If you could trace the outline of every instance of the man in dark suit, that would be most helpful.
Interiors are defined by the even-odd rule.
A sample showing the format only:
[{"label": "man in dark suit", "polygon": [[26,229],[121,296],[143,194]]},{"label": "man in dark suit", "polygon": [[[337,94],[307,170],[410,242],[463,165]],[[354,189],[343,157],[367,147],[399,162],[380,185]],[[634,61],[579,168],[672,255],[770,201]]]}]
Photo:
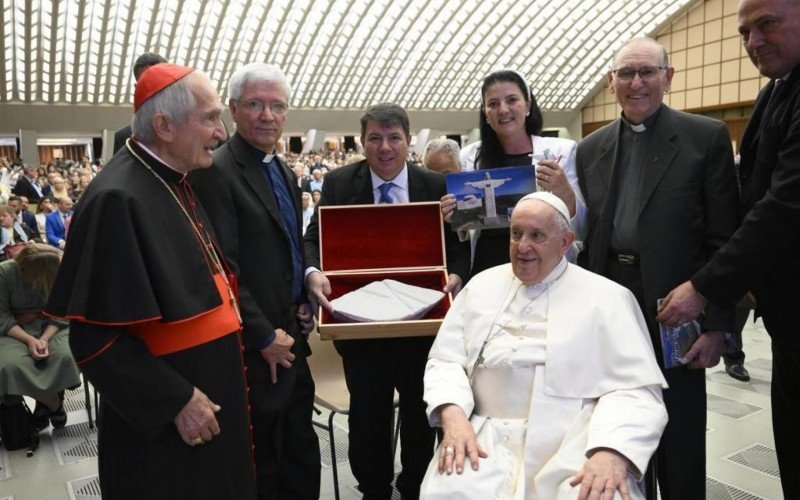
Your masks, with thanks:
[{"label": "man in dark suit", "polygon": [[17,221],[22,223],[31,230],[31,236],[34,238],[39,238],[40,234],[35,215],[27,210],[27,197],[23,196],[19,196],[11,195],[8,200],[8,205],[17,213]]},{"label": "man in dark suit", "polygon": [[782,486],[786,498],[800,498],[800,450],[800,310],[800,146],[800,2],[796,0],[745,0],[740,3],[738,13],[739,31],[751,60],[761,74],[772,80],[760,93],[753,113],[745,131],[741,146],[740,181],[742,189],[742,223],[727,245],[718,252],[714,259],[671,293],[659,317],[667,323],[681,322],[696,316],[706,305],[730,306],[748,291],[772,339],[773,364],[772,383],[772,418]]},{"label": "man in dark suit", "polygon": [[260,499],[318,499],[320,483],[320,458],[318,441],[311,422],[315,389],[306,358],[311,353],[306,339],[314,321],[303,287],[302,223],[300,193],[291,171],[275,154],[275,146],[281,135],[288,109],[290,90],[284,74],[275,66],[255,63],[244,66],[232,75],[229,82],[229,108],[238,130],[225,145],[215,151],[213,166],[207,171],[195,171],[190,180],[208,214],[227,260],[238,277],[250,403]]},{"label": "man in dark suit", "polygon": [[[410,337],[404,338],[336,341],[335,346],[342,357],[347,386],[350,394],[349,435],[349,455],[351,467],[365,500],[389,500],[392,494],[391,482],[394,476],[394,459],[392,455],[391,428],[393,394],[396,389],[400,396],[400,429],[402,470],[395,483],[404,499],[418,499],[420,484],[433,453],[434,432],[428,425],[423,398],[423,373],[433,337]],[[394,104],[384,103],[370,107],[361,119],[361,139],[367,159],[332,171],[326,175],[319,206],[438,201],[446,192],[444,176],[406,163],[410,141],[409,119],[403,108]],[[333,312],[326,296],[331,294],[329,281],[320,270],[320,246],[318,213],[313,216],[305,234],[306,283],[312,300]],[[469,246],[458,242],[455,233],[445,228],[447,259],[450,278],[444,291],[457,292],[469,270]]]},{"label": "man in dark suit", "polygon": [[32,203],[37,203],[41,197],[46,195],[41,186],[39,186],[36,180],[36,169],[33,167],[26,164],[22,168],[22,175],[20,175],[12,191],[16,196],[26,196]]},{"label": "man in dark suit", "polygon": [[[611,90],[623,110],[620,118],[585,138],[577,148],[577,166],[580,186],[588,208],[588,224],[584,250],[579,256],[579,264],[627,287],[634,293],[646,318],[659,364],[664,366],[658,325],[656,321],[656,302],[677,284],[688,278],[726,242],[736,227],[738,201],[731,144],[725,125],[718,121],[680,112],[662,104],[663,95],[668,90],[674,71],[662,46],[650,39],[634,39],[623,45],[616,53],[608,77]],[[704,368],[717,365],[723,346],[723,332],[731,332],[733,324],[732,310],[709,309],[701,322],[703,333],[685,356],[685,365],[663,371],[670,388],[663,392],[669,420],[653,462],[663,499],[705,499],[705,445],[706,401]],[[650,474],[648,497],[655,499],[654,482]]]},{"label": "man in dark suit", "polygon": [[[142,73],[150,67],[156,64],[168,62],[167,60],[158,54],[152,53],[146,53],[139,56],[136,60],[133,67],[133,74],[137,83]],[[131,124],[128,124],[115,132],[113,151],[115,153],[124,146],[126,141],[132,134]]]}]

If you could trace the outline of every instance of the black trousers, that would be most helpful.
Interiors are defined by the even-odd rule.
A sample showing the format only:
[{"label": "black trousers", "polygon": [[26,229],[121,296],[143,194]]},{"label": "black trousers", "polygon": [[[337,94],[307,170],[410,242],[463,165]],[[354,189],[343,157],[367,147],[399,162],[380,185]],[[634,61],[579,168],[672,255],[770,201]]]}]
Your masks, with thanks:
[{"label": "black trousers", "polygon": [[394,476],[394,458],[392,454],[392,423],[394,390],[400,395],[399,414],[402,470],[395,485],[404,499],[417,499],[424,474],[433,455],[435,432],[428,424],[423,397],[423,375],[433,337],[416,337],[412,338],[336,341],[336,348],[342,357],[347,386],[350,394],[349,435],[349,457],[351,468],[365,500],[389,500],[392,494],[391,482]]},{"label": "black trousers", "polygon": [[[742,332],[746,324],[750,312],[752,308],[752,304],[748,298],[744,296],[737,305],[735,310],[734,327],[733,334],[736,338],[738,343],[742,344]],[[738,352],[723,352],[722,357],[725,364],[727,366],[734,364],[743,364],[745,360],[745,354],[741,348]]]},{"label": "black trousers", "polygon": [[321,466],[319,443],[312,422],[315,387],[307,361],[307,343],[300,337],[295,337],[296,343],[292,350],[296,357],[290,370],[278,366],[278,383],[271,383],[268,365],[257,351],[249,350],[244,353],[246,360],[253,442],[255,447],[253,453],[256,465],[256,475],[259,500],[315,500],[319,499]]},{"label": "black trousers", "polygon": [[[706,401],[705,370],[680,367],[664,370],[663,359],[658,326],[653,317],[644,312],[657,360],[670,387],[662,392],[669,419],[646,477],[648,500],[656,500],[653,481],[656,476],[662,500],[706,500]],[[608,259],[605,276],[629,289],[634,295],[643,311],[654,309],[654,305],[648,309],[644,303],[644,295],[640,270],[638,266],[622,264],[613,259]]]},{"label": "black trousers", "polygon": [[773,364],[771,394],[773,429],[783,492],[786,499],[800,499],[800,436],[800,344],[781,345],[773,341],[772,346]]}]

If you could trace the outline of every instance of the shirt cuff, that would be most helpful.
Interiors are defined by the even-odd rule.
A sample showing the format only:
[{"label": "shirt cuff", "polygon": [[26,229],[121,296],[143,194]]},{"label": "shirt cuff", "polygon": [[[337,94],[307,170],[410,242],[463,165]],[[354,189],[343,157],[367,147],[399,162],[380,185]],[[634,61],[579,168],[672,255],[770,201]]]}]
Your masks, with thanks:
[{"label": "shirt cuff", "polygon": [[255,345],[255,348],[260,351],[261,350],[267,347],[275,340],[276,336],[276,332],[274,330],[271,334],[266,337],[263,341],[258,344]]},{"label": "shirt cuff", "polygon": [[318,268],[311,266],[307,268],[306,269],[304,273],[304,279],[308,277],[308,275],[314,272],[321,272]]}]

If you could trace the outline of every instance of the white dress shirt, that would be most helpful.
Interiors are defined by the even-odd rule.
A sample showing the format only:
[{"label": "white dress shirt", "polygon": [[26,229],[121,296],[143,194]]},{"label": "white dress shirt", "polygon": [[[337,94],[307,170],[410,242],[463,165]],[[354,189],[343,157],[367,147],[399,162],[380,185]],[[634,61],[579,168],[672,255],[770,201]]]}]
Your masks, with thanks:
[{"label": "white dress shirt", "polygon": [[375,205],[379,203],[380,195],[380,191],[379,186],[387,182],[390,182],[394,184],[389,191],[388,195],[392,200],[393,203],[409,203],[408,180],[408,170],[406,164],[394,179],[384,181],[370,169],[371,179],[372,181],[374,200]]}]

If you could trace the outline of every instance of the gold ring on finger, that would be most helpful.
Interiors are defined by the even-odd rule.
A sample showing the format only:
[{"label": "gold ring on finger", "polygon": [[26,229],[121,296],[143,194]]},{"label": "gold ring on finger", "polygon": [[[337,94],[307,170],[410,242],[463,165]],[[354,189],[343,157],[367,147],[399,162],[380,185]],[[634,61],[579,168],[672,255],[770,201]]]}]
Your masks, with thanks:
[{"label": "gold ring on finger", "polygon": [[205,444],[204,443],[204,441],[202,437],[198,437],[192,440],[192,446]]}]

